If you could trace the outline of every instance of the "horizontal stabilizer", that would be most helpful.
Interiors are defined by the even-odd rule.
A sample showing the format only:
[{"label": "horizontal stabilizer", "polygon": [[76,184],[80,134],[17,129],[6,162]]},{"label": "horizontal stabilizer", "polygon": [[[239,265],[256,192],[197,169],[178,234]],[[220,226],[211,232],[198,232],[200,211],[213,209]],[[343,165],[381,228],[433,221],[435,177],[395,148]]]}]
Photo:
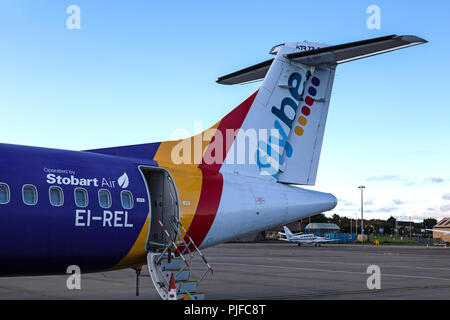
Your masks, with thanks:
[{"label": "horizontal stabilizer", "polygon": [[219,78],[216,82],[220,84],[228,85],[239,84],[245,83],[253,81],[262,80],[266,75],[274,59],[270,59],[261,63],[243,69],[227,75]]},{"label": "horizontal stabilizer", "polygon": [[315,66],[320,65],[331,65],[344,63],[384,53],[424,43],[428,42],[420,37],[406,35],[402,36],[392,35],[383,37],[360,41],[339,45],[326,47],[311,51],[288,54],[284,55],[286,58],[298,63]]},{"label": "horizontal stabilizer", "polygon": [[[312,50],[306,50],[282,55],[287,59],[294,62],[309,66],[328,65],[334,65],[352,61],[408,47],[420,44],[426,43],[427,41],[416,36],[406,35],[399,36],[397,35],[391,35],[382,37],[365,40],[332,46],[319,47]],[[217,83],[227,85],[240,84],[264,79],[274,59],[271,59],[218,78]]]}]

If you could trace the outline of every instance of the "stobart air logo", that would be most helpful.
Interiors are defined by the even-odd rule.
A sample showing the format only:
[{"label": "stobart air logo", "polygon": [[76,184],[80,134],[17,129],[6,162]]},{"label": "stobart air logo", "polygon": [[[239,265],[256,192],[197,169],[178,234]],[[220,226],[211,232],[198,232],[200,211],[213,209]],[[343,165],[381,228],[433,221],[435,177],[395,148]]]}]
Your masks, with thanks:
[{"label": "stobart air logo", "polygon": [[127,174],[125,173],[120,177],[119,177],[117,181],[120,187],[123,189],[127,188],[129,184],[129,179]]},{"label": "stobart air logo", "polygon": [[288,82],[288,86],[291,96],[283,99],[279,107],[273,106],[270,111],[278,118],[274,122],[274,127],[278,133],[276,136],[270,135],[267,143],[261,140],[258,143],[258,149],[256,153],[256,161],[262,174],[267,175],[277,176],[279,167],[283,164],[281,158],[283,154],[279,151],[284,149],[287,157],[291,158],[293,151],[292,145],[287,141],[289,133],[291,129],[296,116],[298,105],[301,99],[301,94],[300,89],[302,85],[302,75],[295,72],[290,75]]},{"label": "stobart air logo", "polygon": [[86,187],[116,188],[116,181],[120,188],[124,189],[128,187],[130,183],[127,173],[123,173],[117,180],[118,181],[108,178],[100,178],[102,179],[94,178],[77,178],[74,174],[70,174],[70,176],[63,176],[52,173],[48,173],[46,176],[46,182],[49,184],[77,186]]}]

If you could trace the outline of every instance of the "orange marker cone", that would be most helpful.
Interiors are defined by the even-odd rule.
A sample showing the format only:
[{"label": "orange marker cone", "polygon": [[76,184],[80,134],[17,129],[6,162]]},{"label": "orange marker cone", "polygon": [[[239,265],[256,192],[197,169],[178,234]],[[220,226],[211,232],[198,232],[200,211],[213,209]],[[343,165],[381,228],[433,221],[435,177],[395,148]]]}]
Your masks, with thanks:
[{"label": "orange marker cone", "polygon": [[175,282],[174,274],[172,272],[171,276],[168,293],[168,300],[177,300],[177,292]]}]

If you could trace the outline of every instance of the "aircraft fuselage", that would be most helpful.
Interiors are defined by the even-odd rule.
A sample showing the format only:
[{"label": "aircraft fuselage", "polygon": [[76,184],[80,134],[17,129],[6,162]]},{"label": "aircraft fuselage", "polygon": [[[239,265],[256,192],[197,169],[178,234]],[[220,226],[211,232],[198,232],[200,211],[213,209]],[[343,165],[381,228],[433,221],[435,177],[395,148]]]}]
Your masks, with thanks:
[{"label": "aircraft fuselage", "polygon": [[[159,199],[153,200],[141,168],[163,168],[169,172],[174,182],[178,199],[180,220],[199,247],[207,247],[249,233],[259,231],[333,208],[337,202],[334,196],[265,180],[228,173],[224,173],[189,167],[165,165],[152,160],[138,159],[88,152],[51,149],[0,144],[0,184],[7,185],[9,196],[8,203],[0,203],[0,275],[22,275],[65,274],[69,265],[78,265],[83,272],[96,272],[145,264],[146,248],[152,216],[152,207]],[[62,203],[52,203],[50,188],[55,192],[55,187],[61,191]],[[76,203],[76,190],[86,190],[87,203]],[[122,202],[123,191],[132,195],[132,207]],[[36,189],[36,204],[25,203],[30,202],[29,187]],[[101,194],[110,194],[110,203],[100,203]]]}]

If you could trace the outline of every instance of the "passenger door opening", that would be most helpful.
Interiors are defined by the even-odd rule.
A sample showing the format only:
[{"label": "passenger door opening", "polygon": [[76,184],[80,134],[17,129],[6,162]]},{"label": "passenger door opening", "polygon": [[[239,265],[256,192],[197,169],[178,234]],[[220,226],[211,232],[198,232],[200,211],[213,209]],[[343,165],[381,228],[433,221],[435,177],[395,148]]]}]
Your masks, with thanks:
[{"label": "passenger door opening", "polygon": [[179,231],[177,221],[179,221],[179,203],[176,188],[172,178],[167,170],[159,168],[149,167],[140,167],[147,185],[149,195],[150,219],[148,235],[146,245],[146,250],[151,251],[157,251],[162,250],[167,246],[170,241],[158,221],[159,218],[171,237],[175,240]]}]

